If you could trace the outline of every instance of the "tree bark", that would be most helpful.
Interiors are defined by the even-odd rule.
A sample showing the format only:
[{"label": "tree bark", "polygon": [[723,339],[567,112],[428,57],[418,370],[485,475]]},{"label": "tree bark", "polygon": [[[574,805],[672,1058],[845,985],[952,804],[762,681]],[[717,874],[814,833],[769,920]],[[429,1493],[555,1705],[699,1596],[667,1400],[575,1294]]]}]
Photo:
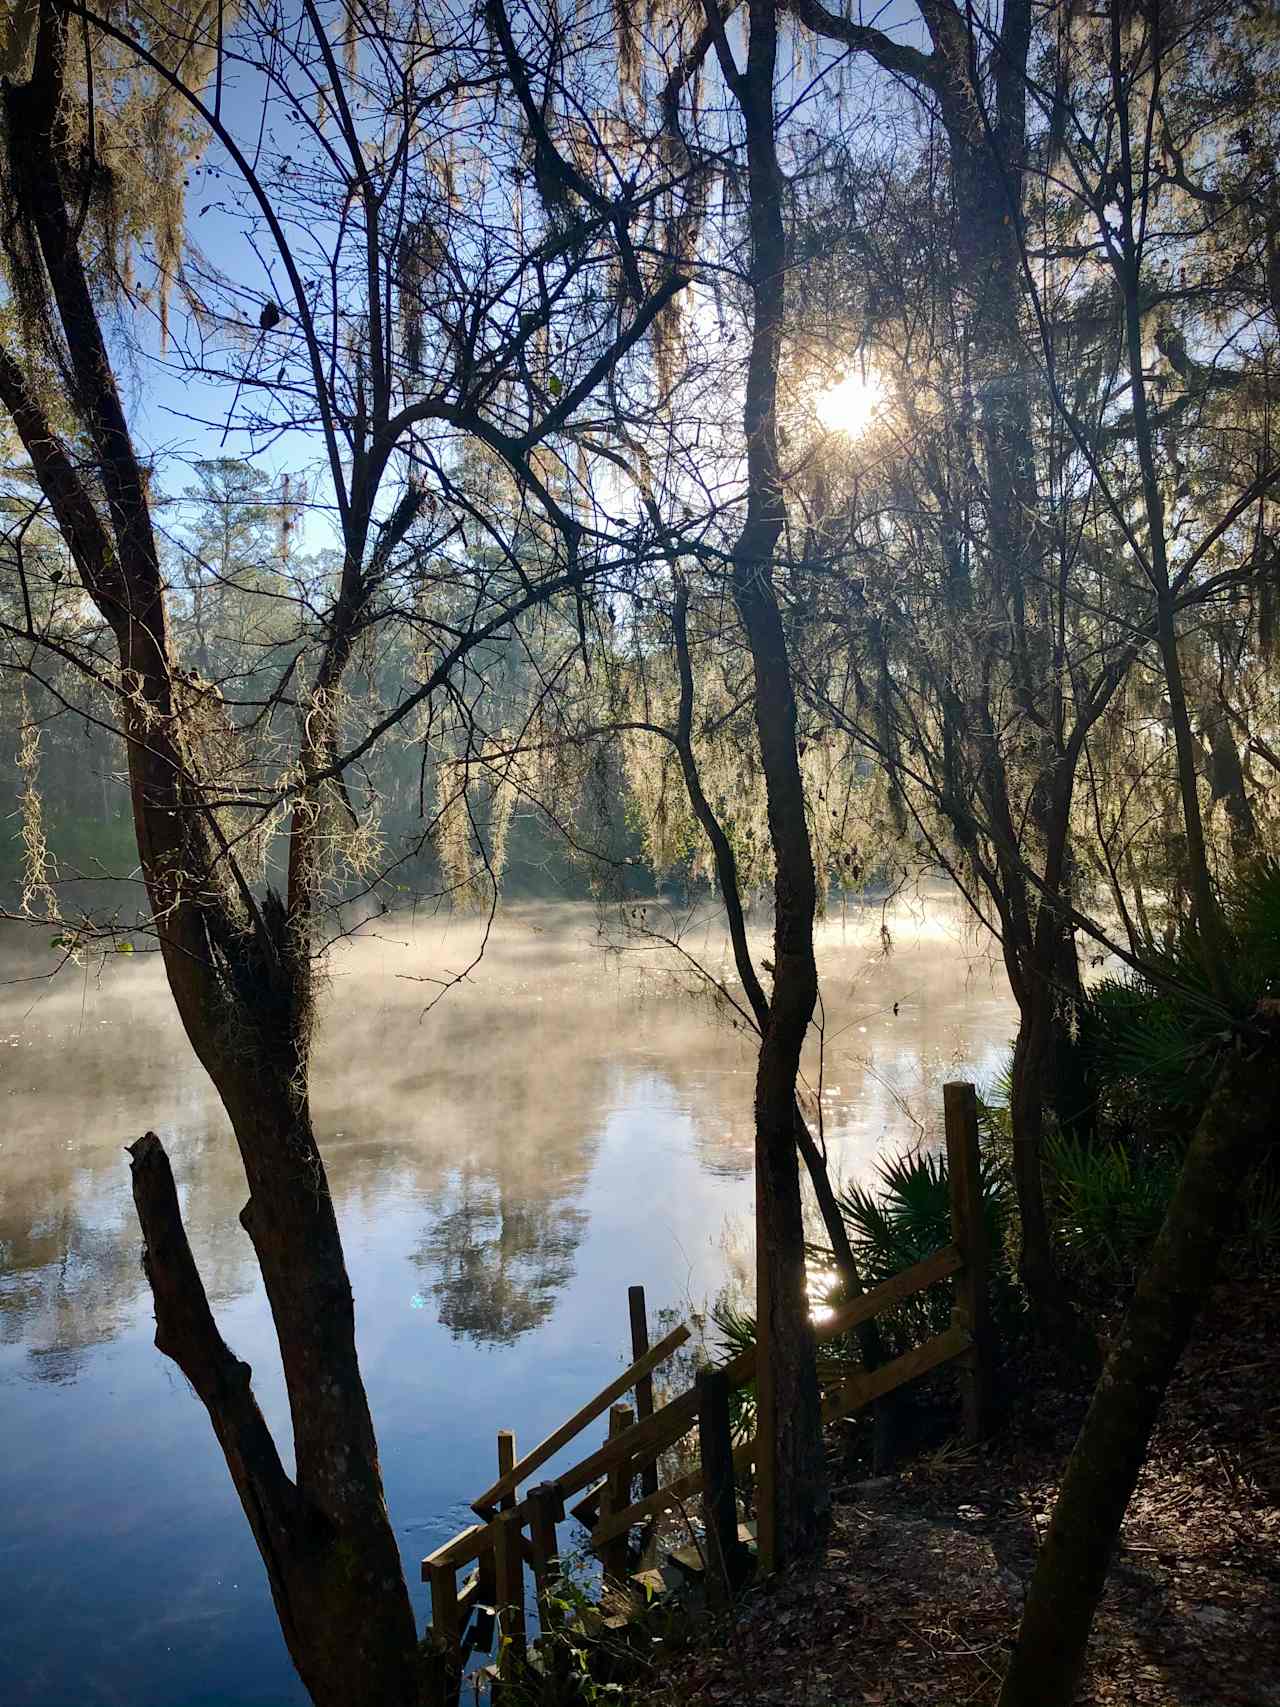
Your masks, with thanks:
[{"label": "tree bark", "polygon": [[[705,794],[693,746],[694,679],[688,639],[688,588],[683,582],[678,585],[672,612],[673,637],[680,695],[674,739],[691,808],[710,845],[739,980],[761,1036],[768,1022],[770,1004],[751,955],[735,855],[729,838]],[[865,1290],[826,1161],[797,1100],[795,1111],[796,1143],[811,1183],[845,1297],[856,1298]],[[860,1324],[857,1337],[866,1369],[875,1369],[884,1359],[883,1341],[875,1320]],[[883,1431],[880,1420],[888,1414],[886,1401],[877,1406],[878,1437]],[[877,1445],[887,1454],[891,1448],[887,1437]]]},{"label": "tree bark", "polygon": [[1270,1017],[1264,1034],[1236,1044],[1221,1066],[1213,1090],[1197,1124],[1168,1212],[1110,1355],[1074,1449],[1032,1581],[1013,1659],[1000,1696],[1000,1707],[1071,1707],[1082,1672],[1090,1629],[1123,1518],[1139,1474],[1163,1397],[1216,1273],[1219,1255],[1239,1205],[1239,1184],[1252,1159],[1274,1134],[1274,1079],[1280,1060],[1280,1026]]},{"label": "tree bark", "polygon": [[796,709],[788,650],[774,583],[774,554],[786,519],[777,438],[777,386],[785,301],[784,185],[776,150],[774,94],[778,20],[775,0],[750,0],[746,69],[739,73],[721,28],[716,45],[724,73],[744,116],[747,145],[752,325],[744,414],[748,480],[747,515],[732,558],[732,591],[753,660],[755,721],[766,788],[768,822],[775,864],[774,989],[761,1039],[755,1093],[758,1311],[762,1357],[758,1386],[761,1440],[773,1442],[774,1512],[761,1514],[771,1531],[773,1564],[782,1565],[817,1550],[825,1540],[829,1515],[815,1349],[806,1288],[804,1228],[796,1147],[796,1088],[801,1049],[817,999],[817,975],[813,941],[816,888],[796,734]]},{"label": "tree bark", "polygon": [[1066,995],[1059,981],[1062,961],[1056,920],[1048,942],[1039,940],[1022,965],[1018,989],[1019,1019],[1011,1072],[1012,1163],[1020,1233],[1019,1272],[1041,1340],[1050,1348],[1093,1378],[1099,1372],[1100,1356],[1095,1335],[1072,1305],[1058,1270],[1045,1198],[1043,1157],[1046,1103],[1066,1130],[1068,1126],[1062,1096],[1071,1092],[1063,1077],[1076,1047],[1067,1034],[1067,1020],[1059,1009]]},{"label": "tree bark", "polygon": [[[134,1182],[157,1318],[157,1346],[179,1364],[206,1405],[257,1540],[293,1660],[318,1707],[413,1706],[420,1698],[417,1637],[395,1537],[385,1508],[376,1445],[356,1353],[353,1305],[334,1208],[311,1126],[306,1087],[314,992],[305,905],[289,913],[276,896],[255,900],[226,844],[189,745],[168,637],[164,585],[143,472],[134,448],[67,201],[62,113],[66,18],[55,0],[42,0],[31,78],[4,88],[7,173],[14,211],[44,268],[41,308],[65,351],[66,407],[83,435],[75,457],[57,436],[16,359],[0,351],[0,392],[88,591],[115,637],[121,670],[120,709],[139,857],[167,976],[185,1031],[228,1111],[251,1193],[242,1218],[258,1256],[278,1338],[293,1424],[296,1479],[290,1482],[250,1391],[249,1372],[221,1342],[183,1231],[168,1162],[153,1135],[134,1146]],[[93,468],[93,485],[80,474],[83,459]]]},{"label": "tree bark", "polygon": [[338,1500],[308,1494],[303,1477],[290,1481],[252,1392],[250,1368],[236,1357],[219,1335],[183,1226],[169,1160],[156,1134],[148,1133],[130,1148],[134,1199],[145,1240],[143,1262],[156,1307],[156,1347],[178,1365],[206,1407],[262,1557],[284,1637],[301,1679],[315,1703],[339,1707],[390,1702],[412,1704],[420,1699],[419,1667],[411,1612],[399,1603],[393,1587],[402,1575],[385,1511],[367,1534],[353,1519],[348,1498],[341,1521],[334,1521]]}]

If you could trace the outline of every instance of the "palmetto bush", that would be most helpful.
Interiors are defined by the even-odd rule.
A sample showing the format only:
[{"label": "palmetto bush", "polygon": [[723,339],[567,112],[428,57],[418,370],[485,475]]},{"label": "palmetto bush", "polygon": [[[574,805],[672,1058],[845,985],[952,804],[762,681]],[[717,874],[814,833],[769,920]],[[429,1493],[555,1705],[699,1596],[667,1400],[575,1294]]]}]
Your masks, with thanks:
[{"label": "palmetto bush", "polygon": [[[881,1163],[871,1184],[845,1187],[839,1200],[865,1287],[877,1285],[951,1242],[951,1223],[946,1153],[918,1148]],[[998,1321],[1017,1314],[1020,1306],[1007,1252],[1015,1203],[1009,1167],[999,1144],[987,1139],[980,1156],[980,1182],[990,1261],[991,1304]],[[943,1281],[877,1318],[894,1348],[900,1351],[943,1330],[950,1322],[953,1288]]]},{"label": "palmetto bush", "polygon": [[1180,930],[1169,945],[1151,952],[1145,972],[1104,979],[1088,993],[1082,1016],[1082,1039],[1102,1111],[1137,1117],[1148,1127],[1156,1121],[1190,1132],[1185,1115],[1197,1113],[1212,1083],[1222,1045],[1231,1039],[1233,1022],[1248,1016],[1262,999],[1280,995],[1280,862],[1265,858],[1241,872],[1221,898],[1231,947],[1225,968],[1229,984],[1226,1004],[1211,986],[1198,939],[1189,928]]},{"label": "palmetto bush", "polygon": [[[1240,877],[1222,901],[1232,944],[1228,1005],[1212,991],[1193,937],[1187,932],[1151,955],[1147,974],[1105,979],[1087,994],[1081,1019],[1081,1040],[1099,1116],[1099,1137],[1090,1142],[1049,1130],[1045,1146],[1046,1202],[1059,1255],[1071,1281],[1096,1298],[1127,1289],[1161,1224],[1189,1136],[1235,1022],[1264,1000],[1280,998],[1280,862],[1266,859]],[[946,1153],[920,1147],[883,1162],[870,1182],[845,1188],[838,1199],[864,1286],[872,1288],[951,1241]],[[1017,1224],[1009,1161],[1008,1072],[980,1102],[981,1188],[989,1250],[992,1311],[1005,1336],[1016,1329],[1024,1305],[1016,1274]],[[1249,1263],[1280,1251],[1280,1161],[1274,1146],[1241,1184],[1240,1251]],[[953,1288],[944,1281],[878,1317],[890,1351],[901,1352],[943,1330],[949,1324]],[[753,1316],[722,1300],[711,1312],[726,1359],[755,1341]],[[753,1426],[753,1392],[746,1388],[734,1396],[739,1429]],[[813,1250],[815,1268],[831,1268],[830,1252]],[[829,1352],[857,1357],[853,1344]]]},{"label": "palmetto bush", "polygon": [[[1280,991],[1280,862],[1265,858],[1239,874],[1221,899],[1231,943],[1226,1001],[1212,989],[1197,940],[1188,929],[1151,957],[1146,973],[1104,979],[1088,993],[1082,1016],[1082,1039],[1103,1138],[1091,1145],[1051,1135],[1046,1148],[1049,1205],[1062,1255],[1081,1278],[1128,1284],[1160,1226],[1179,1168],[1184,1147],[1215,1076],[1223,1045],[1232,1040],[1234,1024]],[[1273,1150],[1241,1184],[1240,1232],[1255,1258],[1280,1245],[1280,1179]]]},{"label": "palmetto bush", "polygon": [[[882,1162],[871,1185],[847,1187],[838,1197],[863,1285],[868,1290],[951,1243],[951,1226],[947,1161],[944,1153],[919,1148]],[[1018,1313],[1020,1307],[1006,1252],[1015,1198],[1007,1165],[998,1146],[988,1143],[982,1151],[980,1177],[991,1264],[990,1275],[992,1307],[999,1321]],[[950,1326],[954,1286],[944,1280],[876,1317],[889,1350],[897,1355]],[[721,1297],[710,1311],[724,1362],[756,1342],[756,1318],[736,1303]],[[732,1397],[735,1433],[744,1436],[754,1428],[754,1384],[738,1389]],[[857,1363],[860,1354],[852,1335],[845,1343],[836,1340],[821,1349],[820,1364]],[[814,1273],[830,1273],[834,1264],[830,1251],[816,1245],[809,1250]],[[823,1295],[821,1302],[838,1303],[842,1296],[837,1288]]]},{"label": "palmetto bush", "polygon": [[1128,1285],[1162,1222],[1178,1174],[1178,1158],[1168,1149],[1134,1149],[1118,1143],[1086,1143],[1051,1132],[1046,1145],[1046,1177],[1048,1204],[1060,1257],[1077,1278]]}]

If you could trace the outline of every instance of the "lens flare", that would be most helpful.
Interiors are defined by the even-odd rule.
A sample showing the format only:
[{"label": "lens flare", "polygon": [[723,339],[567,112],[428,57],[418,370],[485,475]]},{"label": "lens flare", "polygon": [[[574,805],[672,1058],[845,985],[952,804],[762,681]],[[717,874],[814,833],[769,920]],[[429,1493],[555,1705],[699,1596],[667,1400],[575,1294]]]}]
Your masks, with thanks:
[{"label": "lens flare", "polygon": [[815,409],[819,422],[829,431],[843,433],[851,437],[860,436],[871,427],[886,401],[885,387],[872,373],[848,375],[822,392],[817,398]]}]

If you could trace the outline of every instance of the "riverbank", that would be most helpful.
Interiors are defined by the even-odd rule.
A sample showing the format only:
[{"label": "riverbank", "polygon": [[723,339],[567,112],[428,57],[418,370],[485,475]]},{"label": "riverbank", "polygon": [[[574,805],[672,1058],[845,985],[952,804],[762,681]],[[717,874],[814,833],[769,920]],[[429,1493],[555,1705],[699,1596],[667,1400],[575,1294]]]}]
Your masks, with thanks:
[{"label": "riverbank", "polygon": [[[831,1543],[821,1566],[797,1571],[745,1594],[731,1617],[699,1631],[692,1647],[659,1673],[653,1707],[856,1707],[993,1707],[1020,1613],[1021,1601],[1088,1395],[1061,1388],[1048,1368],[1026,1356],[1010,1371],[1012,1398],[997,1434],[978,1451],[953,1449],[945,1380],[925,1400],[925,1434],[934,1437],[891,1477],[873,1479],[836,1432],[829,1437],[835,1503]],[[1172,1387],[1126,1522],[1094,1632],[1081,1707],[1275,1707],[1280,1698],[1280,1264],[1267,1273],[1229,1278],[1218,1285]]]}]

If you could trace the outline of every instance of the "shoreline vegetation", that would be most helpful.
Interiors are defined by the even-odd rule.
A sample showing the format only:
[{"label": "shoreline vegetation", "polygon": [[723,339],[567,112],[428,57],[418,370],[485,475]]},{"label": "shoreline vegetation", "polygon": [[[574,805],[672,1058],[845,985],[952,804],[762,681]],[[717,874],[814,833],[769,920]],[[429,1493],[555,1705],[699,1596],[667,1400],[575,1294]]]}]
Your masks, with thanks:
[{"label": "shoreline vegetation", "polygon": [[[739,1587],[728,1609],[710,1603],[706,1580],[706,1535],[696,1494],[624,1560],[614,1587],[565,1589],[549,1633],[533,1640],[531,1663],[490,1665],[479,1680],[513,1705],[609,1700],[621,1707],[718,1707],[748,1699],[764,1706],[995,1707],[1069,1456],[1088,1407],[1089,1389],[1060,1357],[1047,1357],[1023,1324],[1009,1336],[1011,1297],[1000,1306],[1005,1328],[989,1434],[978,1444],[965,1445],[955,1380],[944,1370],[907,1388],[893,1467],[878,1466],[875,1424],[866,1412],[828,1425],[825,1446],[834,1508],[822,1559]],[[1273,1400],[1280,1387],[1280,1249],[1268,1204],[1260,1198],[1225,1252],[1223,1268],[1171,1386],[1119,1535],[1076,1700],[1086,1707],[1269,1707],[1280,1691],[1280,1633],[1272,1616],[1280,1573],[1280,1421]],[[880,1194],[857,1192],[862,1255],[894,1216],[912,1225],[884,1242],[893,1262],[913,1235],[927,1242],[945,1222],[945,1170],[920,1152],[883,1167]],[[1096,1263],[1094,1295],[1104,1347],[1122,1330],[1125,1299],[1103,1241],[1080,1245]],[[732,1309],[718,1309],[709,1323],[723,1356],[753,1344],[753,1323]],[[748,1476],[740,1509],[754,1558],[753,1492]],[[1066,1212],[1079,1211],[1079,1180],[1064,1181]],[[926,1330],[919,1313],[897,1324],[906,1336]]]},{"label": "shoreline vegetation", "polygon": [[[975,1452],[958,1446],[944,1379],[923,1403],[916,1446],[893,1475],[872,1476],[866,1441],[849,1441],[838,1426],[827,1435],[835,1517],[824,1563],[771,1581],[746,1594],[727,1618],[690,1630],[685,1648],[654,1665],[630,1698],[653,1707],[720,1707],[746,1698],[767,1707],[956,1707],[996,1703],[1033,1569],[1089,1394],[1031,1356],[1008,1375],[1015,1384],[991,1439]],[[1280,1273],[1274,1257],[1262,1269],[1241,1249],[1233,1273],[1218,1283],[1174,1383],[1122,1530],[1094,1630],[1078,1701],[1088,1707],[1268,1707],[1280,1696],[1280,1639],[1273,1613],[1280,1582],[1280,1428],[1273,1399],[1280,1386]]]}]

